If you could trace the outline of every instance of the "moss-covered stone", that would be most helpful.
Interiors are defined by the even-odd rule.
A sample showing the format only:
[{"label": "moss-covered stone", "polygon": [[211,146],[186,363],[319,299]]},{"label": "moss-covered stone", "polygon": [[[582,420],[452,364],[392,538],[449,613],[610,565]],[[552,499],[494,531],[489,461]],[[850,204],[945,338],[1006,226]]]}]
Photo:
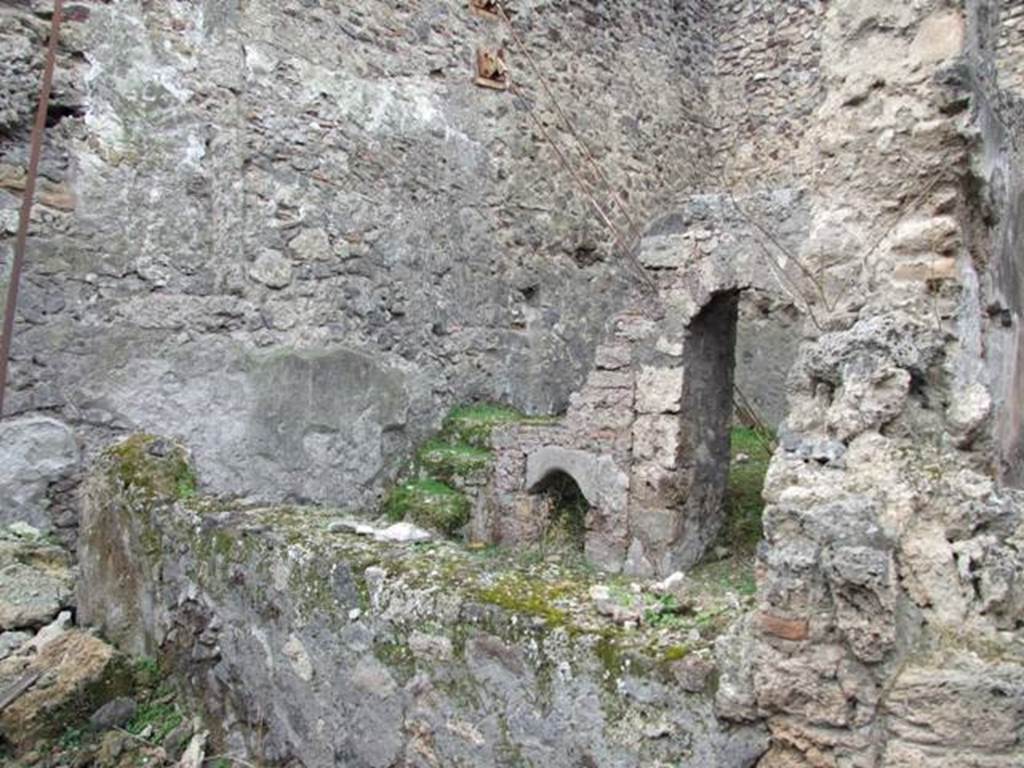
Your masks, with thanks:
[{"label": "moss-covered stone", "polygon": [[446,483],[451,483],[457,479],[469,476],[487,469],[493,459],[491,451],[468,444],[457,442],[448,442],[440,437],[429,441],[420,448],[416,456],[417,466],[430,476]]},{"label": "moss-covered stone", "polygon": [[663,661],[669,663],[681,660],[689,655],[689,648],[685,645],[677,644],[668,647],[663,651],[662,658]]},{"label": "moss-covered stone", "polygon": [[126,490],[133,489],[141,492],[149,498],[159,498],[180,499],[195,496],[197,489],[196,478],[189,464],[186,452],[181,446],[162,438],[140,432],[109,448],[106,455],[111,461],[111,471]]},{"label": "moss-covered stone", "polygon": [[383,505],[383,511],[391,521],[409,520],[425,527],[443,532],[448,535],[454,535],[469,521],[470,511],[470,502],[464,494],[437,480],[429,478],[404,482],[390,492]]},{"label": "moss-covered stone", "polygon": [[558,603],[579,593],[579,585],[571,581],[549,582],[527,578],[514,572],[509,572],[492,585],[479,589],[476,595],[480,601],[500,607],[513,613],[542,619],[550,627],[564,626],[567,621],[567,611]]},{"label": "moss-covered stone", "polygon": [[511,407],[492,403],[481,403],[454,408],[444,422],[442,434],[454,441],[484,449],[489,449],[491,432],[497,426],[508,424],[550,424],[555,422],[555,418],[543,416],[529,416]]}]

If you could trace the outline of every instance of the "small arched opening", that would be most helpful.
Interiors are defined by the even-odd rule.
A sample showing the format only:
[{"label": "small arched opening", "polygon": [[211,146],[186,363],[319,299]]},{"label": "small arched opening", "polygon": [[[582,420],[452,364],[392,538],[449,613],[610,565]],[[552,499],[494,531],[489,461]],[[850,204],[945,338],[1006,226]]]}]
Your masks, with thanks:
[{"label": "small arched opening", "polygon": [[531,488],[531,492],[539,497],[544,520],[540,543],[544,551],[582,553],[585,546],[588,522],[591,506],[576,480],[569,474],[561,470],[553,470]]}]

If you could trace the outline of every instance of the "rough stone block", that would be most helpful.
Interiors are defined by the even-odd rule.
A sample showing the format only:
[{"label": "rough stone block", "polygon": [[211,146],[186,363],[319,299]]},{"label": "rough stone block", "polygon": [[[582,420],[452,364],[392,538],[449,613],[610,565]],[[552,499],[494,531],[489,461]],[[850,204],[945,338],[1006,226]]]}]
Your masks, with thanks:
[{"label": "rough stone block", "polygon": [[677,505],[682,479],[679,472],[667,469],[656,463],[635,463],[631,476],[631,502],[640,506],[663,507],[673,507]]},{"label": "rough stone block", "polygon": [[19,681],[35,678],[35,682],[0,713],[0,732],[10,743],[23,748],[32,744],[38,738],[59,735],[67,725],[60,715],[73,710],[75,706],[85,705],[99,691],[117,690],[115,660],[119,656],[114,648],[86,631],[75,629],[61,633],[38,648],[38,653],[28,657],[15,654],[0,663],[0,690],[5,690]]},{"label": "rough stone block", "polygon": [[908,668],[899,675],[885,699],[890,734],[895,739],[913,744],[940,748],[948,754],[956,754],[961,750],[988,753],[994,756],[1008,750],[1020,749],[1020,734],[1024,724],[1024,671],[1017,665],[981,662],[969,656],[936,666],[916,666]]},{"label": "rough stone block", "polygon": [[631,350],[630,346],[623,344],[603,344],[598,347],[595,359],[595,364],[599,369],[608,370],[619,370],[628,367],[631,362]]},{"label": "rough stone block", "polygon": [[264,249],[256,258],[249,268],[249,274],[252,279],[273,289],[281,289],[287,287],[292,281],[292,265],[283,255],[276,251]]},{"label": "rough stone block", "polygon": [[288,245],[297,258],[303,261],[325,261],[331,259],[333,254],[327,233],[323,229],[317,228],[305,229],[289,241]]},{"label": "rough stone block", "polygon": [[639,260],[646,267],[654,269],[678,269],[684,267],[688,258],[693,258],[694,248],[694,240],[684,234],[670,235],[650,236],[644,239],[642,248],[639,253]]},{"label": "rough stone block", "polygon": [[50,485],[57,482],[76,469],[79,463],[79,452],[73,431],[65,424],[52,418],[41,416],[28,416],[0,421],[0,525],[22,520],[42,530],[48,530],[53,526],[48,513],[49,505],[47,491]]},{"label": "rough stone block", "polygon": [[637,417],[633,425],[633,446],[634,458],[646,462],[654,462],[666,469],[677,469],[680,446],[680,419],[676,416],[646,415]]},{"label": "rough stone block", "polygon": [[637,379],[636,410],[642,414],[679,413],[683,390],[683,368],[667,368],[645,367],[640,371]]},{"label": "rough stone block", "polygon": [[644,541],[647,547],[655,550],[667,546],[675,540],[679,534],[680,518],[678,510],[665,508],[649,507],[638,508],[634,506],[630,511],[630,530]]},{"label": "rough stone block", "polygon": [[964,15],[960,11],[951,10],[934,13],[923,20],[910,47],[910,54],[913,60],[922,64],[933,64],[959,55],[964,48],[966,27]]}]

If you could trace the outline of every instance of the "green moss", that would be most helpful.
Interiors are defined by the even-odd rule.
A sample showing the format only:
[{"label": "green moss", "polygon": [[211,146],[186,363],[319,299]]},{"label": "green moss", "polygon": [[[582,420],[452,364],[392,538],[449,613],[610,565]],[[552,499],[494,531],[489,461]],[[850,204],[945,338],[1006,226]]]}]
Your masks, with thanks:
[{"label": "green moss", "polygon": [[425,527],[440,531],[449,535],[454,535],[469,521],[470,511],[470,502],[466,496],[440,481],[429,478],[409,481],[399,485],[390,492],[383,505],[383,511],[391,521],[410,520]]},{"label": "green moss", "polygon": [[176,496],[180,499],[188,499],[194,497],[197,492],[197,485],[196,478],[189,469],[185,473],[178,477],[176,484]]},{"label": "green moss", "polygon": [[134,661],[132,667],[132,673],[136,685],[143,688],[155,688],[160,685],[165,676],[158,660],[147,657],[141,657]]},{"label": "green moss", "polygon": [[483,449],[489,449],[491,432],[496,426],[508,424],[533,424],[542,425],[555,423],[556,418],[529,416],[511,407],[493,403],[480,403],[455,408],[445,420],[442,434],[459,442]]},{"label": "green moss", "polygon": [[232,535],[224,531],[215,531],[212,537],[213,547],[214,554],[224,558],[229,558],[236,548],[236,540]]},{"label": "green moss", "polygon": [[166,701],[161,698],[144,702],[138,708],[135,715],[125,728],[131,733],[138,735],[148,727],[152,725],[153,733],[149,741],[158,744],[183,721],[184,717],[173,698]]},{"label": "green moss", "polygon": [[625,660],[617,638],[607,635],[599,638],[594,647],[594,651],[601,664],[605,674],[603,683],[613,687],[625,669]]},{"label": "green moss", "polygon": [[291,563],[288,578],[288,592],[290,597],[294,599],[294,607],[308,617],[315,616],[338,627],[344,620],[345,607],[339,599],[333,585],[329,569],[322,567],[327,558],[316,554],[301,563]]},{"label": "green moss", "polygon": [[468,476],[486,469],[490,464],[493,458],[491,451],[467,444],[446,442],[440,438],[429,441],[421,447],[416,456],[417,466],[428,475],[448,484],[457,478]]},{"label": "green moss", "polygon": [[678,644],[670,646],[663,651],[662,656],[663,661],[669,663],[681,660],[689,654],[689,649],[684,645]]},{"label": "green moss", "polygon": [[373,647],[373,653],[379,661],[389,668],[398,682],[403,685],[413,677],[416,671],[416,659],[408,643],[396,640],[389,642],[378,642]]},{"label": "green moss", "polygon": [[[196,494],[197,486],[196,478],[189,465],[184,449],[177,445],[148,434],[140,433],[131,436],[120,443],[108,449],[107,456],[113,460],[112,472],[123,488],[140,491],[148,498],[188,498]],[[158,442],[162,443],[159,451],[152,450]]]},{"label": "green moss", "polygon": [[684,615],[688,612],[680,605],[674,596],[668,595],[657,598],[645,611],[644,623],[649,626],[663,628],[675,628],[687,626],[691,621]]},{"label": "green moss", "polygon": [[508,574],[493,585],[480,589],[476,597],[483,603],[492,604],[511,612],[543,619],[548,627],[562,626],[566,624],[567,613],[557,605],[558,600],[572,594],[572,586],[565,583],[552,583],[536,580],[530,580],[514,574]]}]

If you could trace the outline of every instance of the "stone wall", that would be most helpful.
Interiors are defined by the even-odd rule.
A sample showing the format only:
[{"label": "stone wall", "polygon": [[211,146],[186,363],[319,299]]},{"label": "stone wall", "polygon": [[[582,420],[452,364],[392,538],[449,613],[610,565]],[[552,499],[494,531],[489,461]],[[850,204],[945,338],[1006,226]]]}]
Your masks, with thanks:
[{"label": "stone wall", "polygon": [[[704,2],[568,4],[509,3],[517,35],[531,53],[527,58],[503,24],[471,13],[464,1],[434,0],[411,7],[380,1],[351,8],[331,3],[119,3],[75,6],[65,27],[58,84],[15,341],[12,412],[44,411],[72,425],[89,452],[124,429],[147,429],[184,437],[202,460],[205,484],[213,490],[262,497],[367,504],[401,459],[454,402],[496,398],[533,412],[558,412],[588,369],[606,319],[625,303],[636,281],[575,178],[587,179],[623,237],[706,175],[709,126],[705,117],[712,41]],[[22,6],[4,9],[4,135],[0,144],[0,207],[5,225],[0,254],[7,263],[46,24]],[[505,47],[515,89],[501,93],[472,86],[473,60],[478,46]],[[609,183],[580,154],[552,99],[569,115]]]},{"label": "stone wall", "polygon": [[782,423],[787,412],[787,383],[788,375],[795,362],[803,334],[804,318],[798,307],[784,292],[758,291],[751,290],[741,295],[735,355],[735,384],[744,401],[748,402],[758,421],[774,430]]}]

